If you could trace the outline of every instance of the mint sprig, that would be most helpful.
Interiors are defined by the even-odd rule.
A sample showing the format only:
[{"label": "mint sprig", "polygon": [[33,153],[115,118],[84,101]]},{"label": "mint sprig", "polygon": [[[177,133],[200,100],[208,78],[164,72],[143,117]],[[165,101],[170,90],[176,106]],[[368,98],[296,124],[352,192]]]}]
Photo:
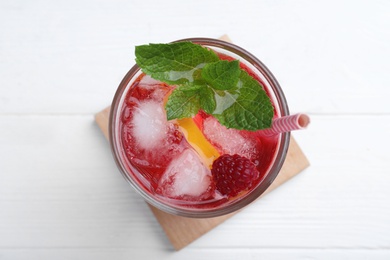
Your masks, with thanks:
[{"label": "mint sprig", "polygon": [[244,129],[253,131],[270,127],[273,116],[273,107],[269,98],[261,85],[245,71],[241,69],[237,60],[232,61],[220,60],[216,53],[211,50],[190,42],[177,42],[179,43],[142,45],[136,47],[136,61],[143,72],[160,81],[177,86],[169,97],[165,107],[168,120],[192,117],[201,109],[217,118],[220,123],[228,128]]}]

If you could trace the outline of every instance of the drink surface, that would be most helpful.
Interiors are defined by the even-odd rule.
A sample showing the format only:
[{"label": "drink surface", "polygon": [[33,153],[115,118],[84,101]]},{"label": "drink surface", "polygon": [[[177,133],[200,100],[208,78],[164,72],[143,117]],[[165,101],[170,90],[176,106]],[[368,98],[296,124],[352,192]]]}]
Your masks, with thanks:
[{"label": "drink surface", "polygon": [[[193,118],[167,121],[164,105],[169,95],[175,87],[155,80],[142,73],[132,84],[127,93],[121,109],[120,135],[124,154],[131,169],[132,178],[148,193],[158,200],[177,207],[202,209],[220,207],[244,196],[258,185],[264,178],[273,162],[280,142],[279,137],[264,137],[255,132],[232,129],[228,129],[220,124],[215,118],[201,111]],[[251,186],[234,196],[228,196],[221,193],[217,188],[211,172],[212,163],[220,156],[226,154],[237,154],[250,160],[255,166],[259,173]],[[241,65],[252,77],[261,82],[247,67]],[[220,55],[222,59],[232,59],[227,56]]]}]

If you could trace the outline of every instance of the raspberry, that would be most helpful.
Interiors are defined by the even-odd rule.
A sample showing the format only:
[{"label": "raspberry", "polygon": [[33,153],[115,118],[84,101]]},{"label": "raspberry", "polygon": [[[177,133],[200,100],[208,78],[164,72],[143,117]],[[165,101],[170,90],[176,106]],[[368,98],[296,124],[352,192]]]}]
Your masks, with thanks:
[{"label": "raspberry", "polygon": [[259,177],[259,173],[255,166],[249,159],[236,154],[234,155],[224,154],[214,161],[212,167],[211,171],[215,182],[216,188],[221,194],[226,195],[230,197],[236,196],[239,192],[251,188],[255,180]]}]

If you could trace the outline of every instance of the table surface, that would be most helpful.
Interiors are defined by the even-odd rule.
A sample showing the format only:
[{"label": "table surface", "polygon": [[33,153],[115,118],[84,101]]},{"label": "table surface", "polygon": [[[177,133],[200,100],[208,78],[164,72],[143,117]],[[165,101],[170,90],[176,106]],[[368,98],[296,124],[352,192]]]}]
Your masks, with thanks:
[{"label": "table surface", "polygon": [[[81,0],[53,1],[1,0],[0,5],[0,259],[390,259],[390,155],[389,151],[390,113],[390,48],[390,1],[263,1],[255,0],[141,1]],[[134,62],[134,46],[151,42],[168,42],[177,39],[198,36],[217,38],[226,32],[235,43],[259,57],[272,71],[284,89],[292,113],[305,112],[311,116],[312,122],[308,130],[293,133],[295,138],[311,162],[311,166],[298,176],[182,250],[175,252],[146,204],[128,185],[117,169],[110,152],[108,143],[94,122],[94,114],[109,105],[119,82]]]}]

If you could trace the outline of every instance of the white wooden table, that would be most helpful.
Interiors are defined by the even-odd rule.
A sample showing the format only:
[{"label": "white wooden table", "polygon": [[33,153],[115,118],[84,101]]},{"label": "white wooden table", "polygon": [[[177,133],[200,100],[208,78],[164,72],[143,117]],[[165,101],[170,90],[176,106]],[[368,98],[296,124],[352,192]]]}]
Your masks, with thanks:
[{"label": "white wooden table", "polygon": [[[390,259],[390,76],[390,1],[279,1],[239,0],[158,1],[146,0],[101,1],[75,0],[54,1],[0,0],[0,259],[251,259]],[[144,202],[125,182],[114,163],[107,142],[94,122],[94,114],[109,104],[121,79],[134,62],[134,46],[151,42],[168,42],[177,39],[198,36],[217,38],[226,32],[236,43],[258,56],[273,72],[284,89],[292,112],[307,112],[313,120],[308,130],[294,133],[295,138],[311,162],[311,166],[303,173],[179,252],[174,252],[160,227]]]}]

